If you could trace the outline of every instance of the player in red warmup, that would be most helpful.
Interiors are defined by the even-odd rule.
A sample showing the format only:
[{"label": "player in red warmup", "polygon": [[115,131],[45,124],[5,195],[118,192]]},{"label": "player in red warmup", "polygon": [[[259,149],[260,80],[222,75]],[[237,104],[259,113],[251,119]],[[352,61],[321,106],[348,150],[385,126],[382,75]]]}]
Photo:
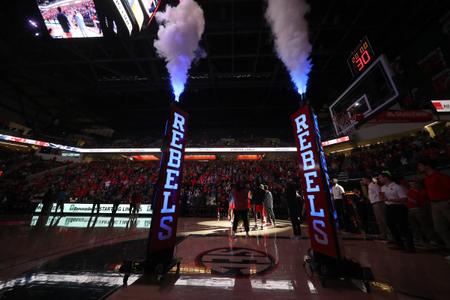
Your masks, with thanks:
[{"label": "player in red warmup", "polygon": [[[445,243],[448,250],[450,250],[450,177],[436,170],[433,161],[424,159],[420,161],[417,166],[419,172],[425,174],[424,183],[427,194],[431,204],[431,209],[434,228],[437,233]],[[445,258],[450,259],[450,255]]]},{"label": "player in red warmup", "polygon": [[241,182],[237,183],[233,191],[232,192],[234,197],[235,207],[234,211],[233,232],[233,236],[235,236],[237,229],[238,224],[241,219],[243,221],[246,234],[247,238],[249,235],[249,228],[248,211],[249,207],[248,200],[248,189],[245,185],[243,181],[239,181]]}]

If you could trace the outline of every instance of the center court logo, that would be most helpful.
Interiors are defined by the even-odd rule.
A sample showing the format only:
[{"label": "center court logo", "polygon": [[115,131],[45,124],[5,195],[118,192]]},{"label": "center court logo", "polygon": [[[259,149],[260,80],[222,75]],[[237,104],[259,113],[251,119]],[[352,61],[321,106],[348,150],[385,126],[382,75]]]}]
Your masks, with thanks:
[{"label": "center court logo", "polygon": [[196,260],[197,264],[211,270],[211,274],[234,276],[245,276],[260,275],[269,271],[273,270],[276,264],[273,257],[263,252],[254,249],[237,247],[235,248],[223,247],[225,248],[218,248],[207,251],[199,255]]}]

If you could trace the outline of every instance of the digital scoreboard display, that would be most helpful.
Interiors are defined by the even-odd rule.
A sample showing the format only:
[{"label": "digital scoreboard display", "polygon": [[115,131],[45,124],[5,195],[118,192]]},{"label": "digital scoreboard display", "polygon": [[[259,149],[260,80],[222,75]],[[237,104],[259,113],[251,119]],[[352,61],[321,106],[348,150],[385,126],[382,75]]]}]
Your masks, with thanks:
[{"label": "digital scoreboard display", "polygon": [[355,49],[351,54],[347,62],[352,73],[355,76],[359,75],[363,71],[365,70],[367,66],[371,64],[371,62],[375,59],[375,55],[373,50],[367,37],[364,37]]}]

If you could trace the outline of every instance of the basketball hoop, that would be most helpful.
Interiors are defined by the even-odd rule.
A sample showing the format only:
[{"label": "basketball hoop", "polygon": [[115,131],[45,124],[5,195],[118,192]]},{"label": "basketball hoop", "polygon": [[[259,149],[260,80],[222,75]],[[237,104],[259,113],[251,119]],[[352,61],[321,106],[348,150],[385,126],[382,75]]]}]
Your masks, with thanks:
[{"label": "basketball hoop", "polygon": [[333,120],[337,128],[338,132],[340,132],[347,135],[353,133],[355,128],[355,126],[358,122],[357,115],[351,115],[346,111],[342,112],[341,112],[335,116],[334,116]]},{"label": "basketball hoop", "polygon": [[385,56],[381,55],[356,78],[353,82],[329,107],[336,133],[337,136],[347,135],[354,132],[358,128],[367,120],[386,109],[398,98],[399,92],[394,80],[394,74],[391,70],[389,63]]}]

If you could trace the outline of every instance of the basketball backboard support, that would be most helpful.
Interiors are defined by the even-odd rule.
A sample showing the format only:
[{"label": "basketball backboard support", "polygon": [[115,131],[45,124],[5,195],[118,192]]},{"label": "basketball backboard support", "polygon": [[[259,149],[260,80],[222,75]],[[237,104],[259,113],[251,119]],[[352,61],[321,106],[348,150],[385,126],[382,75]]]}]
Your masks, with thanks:
[{"label": "basketball backboard support", "polygon": [[394,76],[387,59],[384,55],[381,55],[331,104],[329,108],[333,123],[337,136],[347,135],[351,133],[366,120],[389,107],[399,97],[399,92],[393,78]]}]

